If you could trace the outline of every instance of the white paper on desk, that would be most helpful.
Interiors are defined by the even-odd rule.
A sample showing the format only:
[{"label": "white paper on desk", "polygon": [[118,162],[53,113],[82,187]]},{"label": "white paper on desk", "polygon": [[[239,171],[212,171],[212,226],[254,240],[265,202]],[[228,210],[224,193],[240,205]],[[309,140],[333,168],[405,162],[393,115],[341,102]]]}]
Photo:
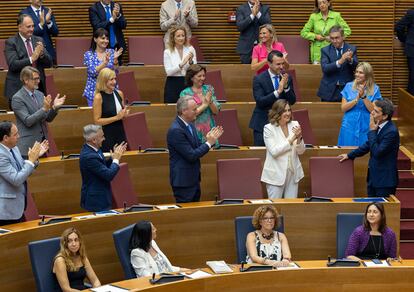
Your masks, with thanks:
[{"label": "white paper on desk", "polygon": [[300,269],[300,268],[296,263],[292,262],[291,261],[287,267],[277,267],[277,270],[287,270],[296,269]]},{"label": "white paper on desk", "polygon": [[224,262],[226,261],[207,261],[206,263],[216,274],[225,273],[231,273],[234,271]]},{"label": "white paper on desk", "polygon": [[249,203],[254,204],[270,204],[274,202],[268,199],[258,199],[256,200],[248,200]]},{"label": "white paper on desk", "polygon": [[364,261],[364,265],[367,267],[390,267],[390,266],[386,260],[381,260],[381,264],[377,264],[372,261],[368,260],[370,261]]},{"label": "white paper on desk", "polygon": [[208,277],[212,276],[212,274],[205,272],[201,270],[198,270],[190,274],[182,273],[180,273],[186,277],[193,279],[204,278],[204,277]]},{"label": "white paper on desk", "polygon": [[333,146],[326,146],[320,145],[319,148],[322,149],[338,149],[339,147],[335,145]]},{"label": "white paper on desk", "polygon": [[93,214],[89,215],[87,215],[74,217],[72,218],[80,220],[87,219],[95,218],[96,216]]},{"label": "white paper on desk", "polygon": [[95,288],[91,288],[92,291],[97,292],[123,292],[128,291],[130,290],[118,287],[111,285],[105,285]]},{"label": "white paper on desk", "polygon": [[249,149],[252,150],[257,150],[266,149],[266,147],[264,146],[249,146]]},{"label": "white paper on desk", "polygon": [[176,205],[158,205],[154,207],[158,208],[156,209],[162,210],[173,209],[177,209],[180,207]]}]

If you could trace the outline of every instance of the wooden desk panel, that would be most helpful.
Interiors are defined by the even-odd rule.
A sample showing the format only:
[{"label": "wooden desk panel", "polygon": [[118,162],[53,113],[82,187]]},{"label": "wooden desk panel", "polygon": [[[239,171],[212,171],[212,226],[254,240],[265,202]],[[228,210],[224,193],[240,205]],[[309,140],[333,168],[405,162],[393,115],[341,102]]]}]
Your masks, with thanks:
[{"label": "wooden desk panel", "polygon": [[[59,150],[65,153],[79,153],[83,140],[82,135],[83,127],[87,124],[93,123],[93,116],[91,108],[82,108],[71,110],[61,110],[53,122],[49,124],[51,131]],[[316,102],[314,103],[298,103],[294,105],[293,110],[304,109],[308,109],[310,121],[318,145],[336,145],[341,123],[342,115],[339,104]],[[175,105],[156,104],[147,106],[135,106],[130,108],[132,112],[145,111],[148,128],[153,141],[154,147],[166,147],[166,134],[176,114],[176,109]],[[252,131],[249,127],[250,120],[255,103],[239,102],[241,103],[226,103],[222,105],[222,109],[236,109],[238,113],[239,125],[241,132],[244,145],[253,145],[253,136]],[[0,114],[0,120],[10,120],[15,121],[15,117],[13,113]]]},{"label": "wooden desk panel", "polygon": [[[222,64],[218,65],[207,65],[207,70],[221,70],[225,90],[228,101],[240,102],[241,101],[249,102],[254,101],[252,90],[252,82],[254,74],[251,72],[250,65],[234,64]],[[86,100],[83,96],[87,75],[86,68],[82,67],[76,68],[60,68],[46,69],[46,75],[53,75],[57,90],[61,93],[67,94],[67,104],[77,104],[81,106],[87,106]],[[130,67],[121,67],[119,71],[134,71],[136,82],[143,100],[148,100],[154,103],[162,103],[163,99],[164,85],[166,77],[164,67],[160,65],[146,65],[148,66]],[[321,101],[316,95],[322,74],[320,66],[305,64],[297,64],[290,67],[296,69],[296,75],[301,92],[303,101]],[[5,98],[3,97],[4,89],[4,84],[7,71],[0,71],[0,108],[8,109]]]},{"label": "wooden desk panel", "polygon": [[412,153],[414,153],[414,97],[405,90],[400,88],[398,92],[399,105],[398,108],[398,128],[400,133],[401,143],[403,145]]},{"label": "wooden desk panel", "polygon": [[[366,268],[362,266],[350,268],[330,268],[326,267],[326,261],[300,261],[296,262],[302,267],[298,270],[287,270],[240,273],[236,268],[233,274],[214,275],[211,277],[193,280],[185,280],[167,284],[159,285],[151,285],[148,278],[135,279],[114,283],[116,285],[123,288],[132,289],[137,289],[130,291],[173,292],[205,292],[210,291],[214,292],[219,291],[234,291],[273,291],[277,290],[286,291],[310,292],[333,291],[331,292],[344,291],[354,292],[357,291],[386,291],[390,290],[399,291],[410,291],[412,288],[412,281],[410,277],[414,276],[414,261],[410,260],[403,264],[393,263],[393,267],[383,268]],[[206,267],[205,272],[213,273],[210,269]]]},{"label": "wooden desk panel", "polygon": [[[29,187],[40,213],[45,214],[67,214],[83,212],[80,206],[80,199],[81,179],[78,159],[62,160],[55,158],[50,158],[43,160],[37,169],[29,178]],[[128,152],[121,160],[129,164],[129,169],[134,189],[138,196],[138,202],[152,204],[173,203],[174,199],[169,181],[169,166],[168,153],[146,153]],[[265,149],[259,150],[224,150],[212,151],[202,158],[202,179],[201,183],[202,195],[201,199],[206,201],[213,200],[218,193],[216,159],[243,158],[259,157],[264,163],[265,155]],[[311,156],[335,156],[350,150],[340,149],[307,149],[304,154],[300,156],[304,170],[305,176],[299,184],[299,196],[302,197],[305,191],[310,195],[310,182],[308,161]],[[366,195],[366,176],[368,156],[355,160],[354,170],[355,174],[355,193],[359,195]]]},{"label": "wooden desk panel", "polygon": [[[81,231],[85,240],[88,256],[102,284],[123,280],[123,273],[113,244],[112,233],[116,230],[144,219],[152,221],[158,230],[157,242],[161,248],[168,256],[172,263],[179,266],[192,268],[204,266],[207,260],[224,260],[229,263],[236,263],[234,217],[251,215],[258,206],[253,204],[214,206],[211,201],[202,203],[183,204],[183,208],[179,209],[161,211],[157,210],[144,212],[123,214],[115,216],[73,221],[39,227],[35,221],[12,225],[7,228],[17,231],[0,236],[0,287],[6,291],[34,291],[35,284],[32,275],[27,246],[28,242],[53,237],[60,236],[64,229],[73,226]],[[284,216],[285,232],[288,238],[294,260],[307,260],[324,259],[329,255],[335,255],[336,237],[336,213],[341,212],[362,212],[367,204],[353,202],[349,199],[335,199],[335,202],[325,203],[305,203],[299,199],[275,200],[275,205]],[[392,202],[385,204],[388,225],[396,232],[398,243],[400,223],[400,203],[392,197]]]}]

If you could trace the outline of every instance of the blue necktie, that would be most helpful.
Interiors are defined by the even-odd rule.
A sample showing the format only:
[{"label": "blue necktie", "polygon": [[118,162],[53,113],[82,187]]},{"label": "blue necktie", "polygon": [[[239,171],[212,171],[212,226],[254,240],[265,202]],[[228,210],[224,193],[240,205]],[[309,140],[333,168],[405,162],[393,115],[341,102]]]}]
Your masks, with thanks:
[{"label": "blue necktie", "polygon": [[101,159],[105,161],[105,158],[103,153],[101,149],[100,148],[97,152],[98,154],[101,158]]},{"label": "blue necktie", "polygon": [[[110,24],[109,29],[109,35],[110,47],[113,48],[114,48],[115,44],[115,34],[113,24]],[[110,5],[106,5],[105,7],[106,13],[106,20],[109,21],[110,21],[111,16],[111,12]]]},{"label": "blue necktie", "polygon": [[40,9],[37,9],[36,12],[37,18],[40,19]]},{"label": "blue necktie", "polygon": [[342,48],[338,48],[336,49],[337,51],[337,58],[340,59],[342,55]]},{"label": "blue necktie", "polygon": [[180,9],[181,7],[181,2],[177,2],[177,9]]},{"label": "blue necktie", "polygon": [[193,131],[190,124],[189,125],[188,123],[187,128],[192,136],[194,137]]},{"label": "blue necktie", "polygon": [[15,161],[17,168],[18,172],[19,171],[23,168],[22,167],[16,157],[13,150],[11,148],[10,151]]},{"label": "blue necktie", "polygon": [[274,86],[275,90],[278,90],[279,86],[279,80],[278,76],[275,76],[273,77],[274,81]]}]

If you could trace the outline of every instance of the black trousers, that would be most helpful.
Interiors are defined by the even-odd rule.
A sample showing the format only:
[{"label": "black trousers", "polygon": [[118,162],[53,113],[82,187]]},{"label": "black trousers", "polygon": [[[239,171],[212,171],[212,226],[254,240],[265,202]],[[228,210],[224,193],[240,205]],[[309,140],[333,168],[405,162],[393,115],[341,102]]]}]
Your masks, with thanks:
[{"label": "black trousers", "polygon": [[345,85],[337,85],[336,84],[335,89],[330,99],[325,98],[321,98],[321,101],[324,102],[340,102],[342,99],[341,91],[343,90],[344,86]]},{"label": "black trousers", "polygon": [[187,187],[176,187],[172,186],[173,191],[176,202],[177,203],[198,202],[200,201],[201,191],[200,184],[198,183],[199,184],[193,186]]},{"label": "black trousers", "polygon": [[260,131],[253,130],[253,134],[254,146],[265,146],[263,135],[263,132],[258,132]]},{"label": "black trousers", "polygon": [[252,58],[252,52],[248,53],[250,54],[240,54],[241,65],[242,64],[251,64]]},{"label": "black trousers", "polygon": [[391,195],[395,194],[396,190],[396,188],[378,188],[370,186],[369,187],[368,185],[367,190],[368,197],[388,197]]},{"label": "black trousers", "polygon": [[181,76],[168,76],[166,79],[164,90],[164,103],[176,103],[179,98],[180,94],[183,89],[185,89],[185,78]]}]

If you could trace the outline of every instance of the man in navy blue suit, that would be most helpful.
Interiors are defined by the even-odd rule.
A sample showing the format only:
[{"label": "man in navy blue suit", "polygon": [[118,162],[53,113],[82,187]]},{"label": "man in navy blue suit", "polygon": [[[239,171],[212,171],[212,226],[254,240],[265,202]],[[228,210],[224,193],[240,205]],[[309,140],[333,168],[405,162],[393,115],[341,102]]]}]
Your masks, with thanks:
[{"label": "man in navy blue suit", "polygon": [[206,154],[216,142],[218,138],[222,135],[223,131],[222,126],[215,127],[206,134],[206,143],[201,143],[197,136],[196,129],[193,123],[197,116],[197,104],[191,96],[181,96],[177,102],[177,116],[168,131],[167,136],[167,143],[169,151],[170,171],[170,183],[177,203],[190,202],[194,202],[199,201],[201,192],[200,188],[201,172],[200,158]]},{"label": "man in navy blue suit", "polygon": [[[120,4],[110,0],[102,0],[93,4],[89,9],[89,19],[94,32],[99,28],[102,28],[108,31],[109,35],[109,47],[114,49],[117,48],[117,49],[122,48],[124,54],[126,51],[126,45],[124,35],[122,30],[126,28],[127,22],[124,16],[122,8]],[[119,60],[119,64],[122,65],[122,56]]]},{"label": "man in navy blue suit", "polygon": [[102,143],[105,138],[101,126],[95,125],[88,125],[84,127],[83,134],[85,141],[81,151],[79,160],[82,179],[81,198],[81,207],[88,211],[97,212],[111,209],[112,205],[112,193],[110,183],[119,171],[119,161],[126,149],[126,142],[115,146],[110,159],[106,160],[101,149]]},{"label": "man in navy blue suit", "polygon": [[375,101],[373,110],[370,117],[370,129],[367,142],[356,149],[347,154],[340,154],[340,162],[349,159],[354,159],[370,152],[370,159],[368,164],[367,185],[367,192],[369,197],[386,197],[395,193],[398,182],[398,178],[397,159],[400,141],[398,129],[391,120],[394,111],[394,107],[391,101],[387,99]]},{"label": "man in navy blue suit", "polygon": [[56,55],[51,36],[57,36],[59,32],[58,27],[53,14],[52,9],[46,7],[42,5],[43,0],[30,0],[31,5],[21,11],[20,14],[25,14],[29,15],[32,19],[34,23],[34,30],[33,34],[42,38],[46,49],[49,54],[53,59],[54,62],[56,62]]},{"label": "man in navy blue suit", "polygon": [[292,78],[286,73],[284,73],[285,59],[282,52],[274,50],[269,53],[267,58],[269,69],[254,77],[253,84],[253,93],[256,104],[249,126],[253,130],[254,146],[264,146],[263,131],[264,126],[268,123],[268,113],[275,101],[279,99],[284,99],[288,101],[290,105],[294,104],[296,101],[296,96],[293,87]]},{"label": "man in navy blue suit", "polygon": [[342,26],[333,26],[330,30],[329,36],[332,43],[321,50],[321,65],[323,74],[317,94],[321,99],[321,101],[333,102],[337,102],[341,101],[341,92],[347,82],[348,83],[354,79],[354,72],[358,63],[356,47],[344,42],[344,32]]}]

